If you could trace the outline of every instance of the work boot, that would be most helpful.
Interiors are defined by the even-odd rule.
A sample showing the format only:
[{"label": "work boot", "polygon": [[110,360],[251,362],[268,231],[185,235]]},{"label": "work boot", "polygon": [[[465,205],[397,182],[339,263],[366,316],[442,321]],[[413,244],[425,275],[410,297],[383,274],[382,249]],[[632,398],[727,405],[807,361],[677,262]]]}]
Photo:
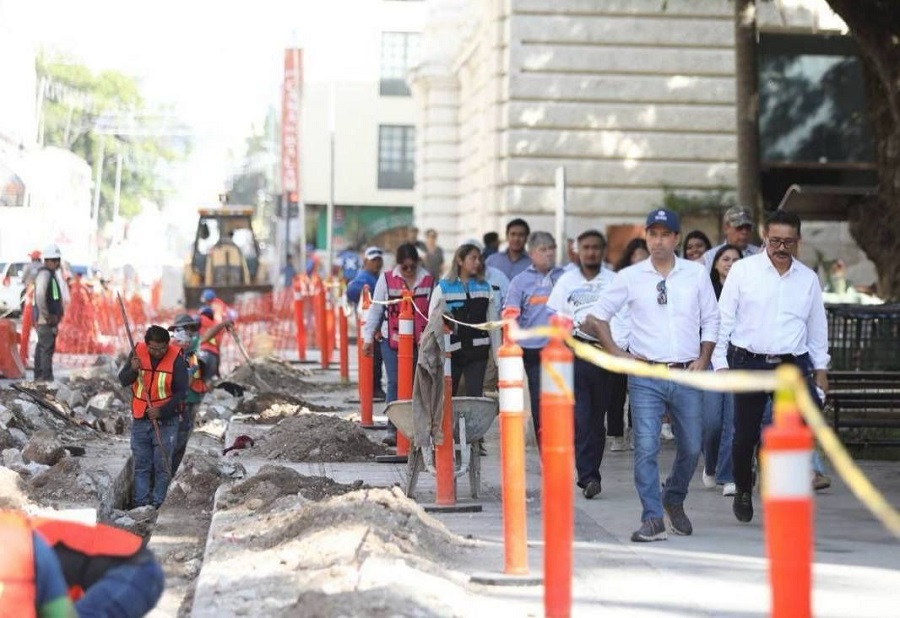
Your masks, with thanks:
[{"label": "work boot", "polygon": [[817,491],[829,488],[832,483],[831,479],[826,475],[820,472],[816,472],[813,479],[813,488]]},{"label": "work boot", "polygon": [[667,533],[663,519],[650,518],[642,523],[641,527],[631,535],[631,542],[644,542],[661,541],[667,539]]},{"label": "work boot", "polygon": [[601,493],[602,489],[600,481],[595,479],[591,479],[583,489],[583,494],[585,498],[590,500]]},{"label": "work boot", "polygon": [[669,518],[671,531],[677,535],[688,536],[692,534],[692,524],[685,512],[682,504],[663,504],[665,512]]},{"label": "work boot", "polygon": [[733,501],[733,512],[735,516],[740,522],[747,523],[751,521],[753,517],[753,507],[751,493],[738,491],[735,495]]}]

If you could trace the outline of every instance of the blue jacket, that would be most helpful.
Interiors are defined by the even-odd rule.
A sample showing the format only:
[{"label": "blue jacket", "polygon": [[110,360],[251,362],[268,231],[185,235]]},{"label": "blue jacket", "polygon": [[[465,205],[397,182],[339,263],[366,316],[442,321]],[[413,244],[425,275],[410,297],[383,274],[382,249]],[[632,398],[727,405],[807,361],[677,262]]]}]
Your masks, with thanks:
[{"label": "blue jacket", "polygon": [[370,296],[374,291],[377,281],[376,276],[365,270],[360,270],[353,280],[348,285],[346,291],[346,295],[348,302],[352,305],[357,305],[360,301],[363,288],[367,285],[369,286]]}]

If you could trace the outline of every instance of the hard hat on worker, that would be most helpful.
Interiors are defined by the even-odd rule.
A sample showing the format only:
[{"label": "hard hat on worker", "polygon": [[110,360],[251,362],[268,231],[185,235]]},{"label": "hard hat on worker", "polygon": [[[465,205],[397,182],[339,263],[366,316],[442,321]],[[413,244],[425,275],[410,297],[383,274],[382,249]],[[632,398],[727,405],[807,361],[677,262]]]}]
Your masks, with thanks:
[{"label": "hard hat on worker", "polygon": [[41,252],[37,250],[34,250],[29,253],[29,257],[33,260],[38,260],[41,256]]},{"label": "hard hat on worker", "polygon": [[42,253],[44,260],[57,259],[61,259],[61,253],[59,247],[55,244],[51,244],[46,246]]},{"label": "hard hat on worker", "polygon": [[201,302],[209,302],[216,298],[216,293],[211,288],[207,288],[202,291],[200,298]]},{"label": "hard hat on worker", "polygon": [[169,332],[178,329],[191,328],[195,328],[199,326],[199,320],[188,314],[180,314],[176,316],[172,325],[168,327]]}]

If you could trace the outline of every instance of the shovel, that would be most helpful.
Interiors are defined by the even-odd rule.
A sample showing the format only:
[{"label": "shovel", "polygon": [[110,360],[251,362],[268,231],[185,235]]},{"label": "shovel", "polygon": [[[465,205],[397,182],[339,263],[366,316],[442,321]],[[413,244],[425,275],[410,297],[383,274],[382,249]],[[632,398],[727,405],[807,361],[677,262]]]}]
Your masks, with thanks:
[{"label": "shovel", "polygon": [[228,330],[234,341],[249,367],[252,374],[259,385],[267,391],[272,391],[272,388],[259,374],[244,346],[235,328],[229,327]]}]

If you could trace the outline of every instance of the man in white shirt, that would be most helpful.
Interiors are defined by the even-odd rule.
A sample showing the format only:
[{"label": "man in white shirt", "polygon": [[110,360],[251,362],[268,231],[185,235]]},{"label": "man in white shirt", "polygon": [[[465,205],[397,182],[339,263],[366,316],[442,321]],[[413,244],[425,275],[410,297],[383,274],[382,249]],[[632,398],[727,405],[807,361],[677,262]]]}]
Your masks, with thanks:
[{"label": "man in white shirt", "polygon": [[[582,488],[584,497],[590,500],[601,492],[600,466],[603,458],[606,436],[603,417],[609,406],[608,372],[602,368],[576,357],[574,361],[575,429],[575,452],[578,486]],[[577,237],[579,266],[562,274],[556,283],[547,302],[547,309],[572,318],[575,338],[593,345],[599,345],[595,337],[581,330],[581,326],[588,313],[615,277],[614,273],[601,267],[606,251],[606,239],[598,230],[588,230]],[[627,347],[627,331],[616,324],[616,339],[623,347]]]},{"label": "man in white shirt", "polygon": [[[827,367],[829,363],[826,316],[817,274],[793,257],[800,240],[801,221],[796,214],[779,210],[768,216],[764,230],[765,252],[735,262],[726,280],[719,302],[721,321],[718,343],[713,358],[713,369],[773,369],[782,362],[797,365],[806,378],[814,400],[819,400],[814,389],[828,390]],[[735,428],[732,448],[736,489],[732,510],[740,522],[752,521],[752,461],[760,436],[762,417],[771,392],[734,393],[735,412]]]},{"label": "man in white shirt", "polygon": [[726,211],[723,218],[723,232],[725,236],[725,242],[715,246],[704,253],[703,259],[708,271],[711,271],[716,253],[727,243],[740,249],[743,258],[760,253],[761,248],[750,243],[753,226],[752,214],[748,208],[741,206],[733,206]]},{"label": "man in white shirt", "polygon": [[[718,334],[719,318],[716,300],[709,275],[703,265],[676,257],[675,250],[680,242],[680,223],[676,212],[661,209],[650,212],[646,222],[646,237],[650,258],[620,271],[582,326],[582,330],[597,337],[604,349],[615,356],[635,358],[677,369],[700,371],[707,370]],[[702,392],[670,381],[630,376],[629,383],[635,450],[634,474],[636,488],[642,504],[642,526],[630,537],[633,542],[659,541],[668,538],[662,513],[667,514],[672,533],[690,536],[692,525],[683,508],[690,480],[696,468],[701,448],[702,417]],[[676,455],[672,470],[660,495],[658,456],[662,418],[667,410],[670,416],[676,440]],[[630,315],[629,351],[625,351],[613,340],[609,321],[622,307],[627,307]]]}]

